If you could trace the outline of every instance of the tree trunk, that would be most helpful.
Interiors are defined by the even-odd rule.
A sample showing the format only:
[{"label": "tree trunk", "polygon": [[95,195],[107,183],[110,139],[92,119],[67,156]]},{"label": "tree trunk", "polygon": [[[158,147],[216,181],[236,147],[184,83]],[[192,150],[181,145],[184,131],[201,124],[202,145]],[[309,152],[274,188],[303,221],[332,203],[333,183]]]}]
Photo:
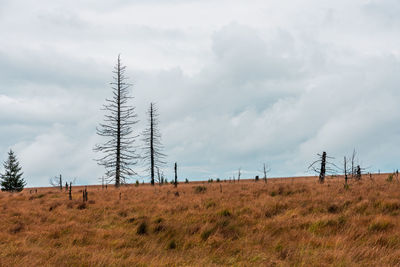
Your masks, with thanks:
[{"label": "tree trunk", "polygon": [[153,105],[151,102],[150,111],[150,151],[151,169],[151,185],[154,185],[154,178],[155,174],[154,169],[154,140],[153,121]]},{"label": "tree trunk", "polygon": [[345,156],[344,159],[344,170],[345,180],[345,184],[346,186],[348,181],[347,170],[347,161]]},{"label": "tree trunk", "polygon": [[175,161],[174,169],[175,173],[175,177],[174,186],[177,187],[177,164]]},{"label": "tree trunk", "polygon": [[325,176],[326,172],[326,152],[323,152],[321,162],[321,168],[319,177],[319,181],[320,183],[324,183]]},{"label": "tree trunk", "polygon": [[117,138],[116,159],[116,171],[115,186],[118,187],[120,186],[120,167],[121,147],[121,78],[120,67],[121,69],[120,62],[120,57],[118,57],[117,78],[117,95]]}]

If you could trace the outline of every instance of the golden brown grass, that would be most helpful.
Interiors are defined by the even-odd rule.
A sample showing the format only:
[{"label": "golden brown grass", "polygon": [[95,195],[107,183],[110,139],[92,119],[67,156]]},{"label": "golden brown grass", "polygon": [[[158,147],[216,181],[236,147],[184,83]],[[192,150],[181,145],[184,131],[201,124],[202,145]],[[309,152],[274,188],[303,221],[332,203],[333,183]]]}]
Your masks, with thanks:
[{"label": "golden brown grass", "polygon": [[[345,191],[342,178],[328,179],[325,184],[318,184],[316,178],[270,179],[266,185],[263,181],[241,181],[237,183],[200,183],[180,184],[176,190],[170,185],[153,187],[146,185],[123,187],[119,189],[109,188],[103,191],[100,187],[88,187],[89,201],[86,205],[82,204],[81,188],[73,188],[73,201],[68,200],[68,194],[53,188],[39,188],[37,194],[29,194],[29,188],[18,194],[0,193],[0,266],[214,266],[218,265],[255,266],[400,266],[400,183],[386,181],[387,175],[375,175],[373,181],[366,177],[360,182],[351,181],[349,189]],[[206,186],[206,192],[196,192],[196,186]]]}]

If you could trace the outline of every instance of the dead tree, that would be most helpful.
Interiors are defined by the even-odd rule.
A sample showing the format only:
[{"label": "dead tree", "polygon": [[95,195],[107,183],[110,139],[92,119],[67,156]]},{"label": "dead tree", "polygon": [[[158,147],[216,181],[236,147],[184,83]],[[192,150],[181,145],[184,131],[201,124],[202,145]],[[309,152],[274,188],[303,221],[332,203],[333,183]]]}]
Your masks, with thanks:
[{"label": "dead tree", "polygon": [[356,171],[355,165],[356,155],[356,150],[354,149],[352,154],[351,161],[351,178],[354,178]]},{"label": "dead tree", "polygon": [[349,171],[348,166],[348,160],[345,155],[344,160],[344,167],[343,169],[345,181],[345,187],[347,187],[348,183],[348,175]]},{"label": "dead tree", "polygon": [[159,129],[159,122],[158,118],[159,116],[157,107],[154,103],[150,103],[150,106],[147,112],[148,118],[148,125],[146,129],[142,133],[144,144],[143,151],[144,149],[144,154],[143,159],[148,166],[146,170],[150,172],[151,185],[155,185],[155,171],[162,167],[162,166],[166,164],[165,159],[166,155],[162,153],[163,147],[161,141],[161,135]]},{"label": "dead tree", "polygon": [[174,185],[176,188],[178,183],[177,178],[177,164],[175,161],[174,169],[175,175]]},{"label": "dead tree", "polygon": [[264,178],[265,183],[267,183],[267,173],[271,171],[271,170],[268,165],[264,163],[263,166],[263,171],[264,175],[263,180]]},{"label": "dead tree", "polygon": [[329,157],[328,157],[326,152],[325,151],[321,154],[317,154],[319,158],[319,159],[313,162],[308,168],[308,170],[310,170],[318,174],[319,174],[319,181],[320,183],[324,183],[326,175],[329,174],[335,174],[337,169],[338,169],[336,165],[329,160],[333,159],[335,158]]},{"label": "dead tree", "polygon": [[60,191],[62,191],[62,187],[63,185],[62,180],[62,176],[61,174],[58,176],[56,176],[50,179],[49,183],[54,187],[59,187]]},{"label": "dead tree", "polygon": [[133,126],[138,122],[136,118],[135,108],[130,105],[129,100],[133,98],[129,94],[129,90],[130,84],[126,82],[127,78],[125,74],[126,67],[121,64],[120,56],[118,56],[118,60],[113,72],[113,82],[110,83],[113,95],[111,99],[106,99],[106,103],[102,109],[107,113],[104,118],[104,122],[99,124],[97,128],[97,134],[106,139],[105,143],[96,145],[94,151],[102,153],[101,157],[97,159],[97,163],[105,167],[106,173],[105,172],[107,182],[115,182],[115,186],[118,187],[122,184],[125,184],[127,179],[136,174],[131,167],[137,164],[138,157],[135,150],[134,143],[138,136],[133,134]]},{"label": "dead tree", "polygon": [[160,186],[161,186],[163,182],[161,176],[159,168],[157,168],[157,181]]},{"label": "dead tree", "polygon": [[65,185],[65,190],[67,193],[68,189],[68,182],[66,182]]}]

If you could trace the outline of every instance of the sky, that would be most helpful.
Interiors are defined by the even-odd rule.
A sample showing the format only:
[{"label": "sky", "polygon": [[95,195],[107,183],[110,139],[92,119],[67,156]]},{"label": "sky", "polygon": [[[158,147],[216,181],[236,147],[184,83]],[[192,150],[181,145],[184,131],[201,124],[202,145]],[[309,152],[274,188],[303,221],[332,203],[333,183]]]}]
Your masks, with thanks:
[{"label": "sky", "polygon": [[[120,54],[131,84],[132,106],[136,107],[139,121],[133,131],[140,134],[146,125],[146,111],[152,101],[158,104],[160,116],[160,130],[168,161],[164,171],[168,179],[172,179],[173,163],[177,161],[179,180],[206,180],[210,178],[230,179],[241,167],[243,179],[262,174],[262,165],[267,162],[271,169],[269,176],[277,177],[311,175],[306,168],[324,150],[338,165],[356,149],[359,163],[370,172],[390,172],[398,168],[398,150],[400,143],[400,2],[396,0],[278,0],[247,1],[229,0],[177,0],[165,1],[157,0],[107,1],[103,0],[67,1],[0,0],[0,161],[6,160],[8,150],[13,149],[18,157],[28,186],[48,186],[50,178],[61,174],[68,180],[76,179],[76,184],[98,184],[105,170],[92,159],[100,157],[93,151],[94,145],[105,141],[95,133],[105,114],[100,108],[111,95],[112,70]],[[146,166],[140,164],[132,167],[139,174],[130,180],[149,181]]]}]

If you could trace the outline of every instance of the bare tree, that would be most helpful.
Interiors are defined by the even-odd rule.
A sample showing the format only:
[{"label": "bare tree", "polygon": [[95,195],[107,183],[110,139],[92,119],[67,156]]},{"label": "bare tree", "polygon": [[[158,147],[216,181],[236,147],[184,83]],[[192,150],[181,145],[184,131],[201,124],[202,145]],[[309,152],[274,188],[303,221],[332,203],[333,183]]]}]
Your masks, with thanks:
[{"label": "bare tree", "polygon": [[161,174],[159,168],[157,168],[157,181],[161,187],[162,183]]},{"label": "bare tree", "polygon": [[240,181],[241,175],[241,168],[239,168],[238,171],[238,183]]},{"label": "bare tree", "polygon": [[345,155],[344,160],[344,165],[343,169],[345,181],[345,188],[348,184],[348,175],[349,171],[350,171],[348,167],[348,163],[349,163],[347,158],[346,157]]},{"label": "bare tree", "polygon": [[159,175],[159,170],[162,166],[166,164],[165,159],[166,155],[162,153],[163,147],[161,141],[161,135],[158,127],[159,123],[158,116],[159,118],[158,109],[154,103],[150,103],[150,106],[147,113],[148,115],[148,125],[146,129],[142,133],[144,144],[143,151],[144,149],[144,154],[143,158],[148,165],[147,171],[150,171],[151,185],[154,185],[155,181],[155,173],[157,169]]},{"label": "bare tree", "polygon": [[326,152],[325,151],[321,154],[317,154],[319,158],[319,159],[313,162],[308,168],[309,170],[313,171],[318,174],[319,174],[319,181],[320,183],[324,183],[325,177],[327,174],[332,174],[336,173],[336,170],[339,169],[335,164],[330,161],[330,160],[335,158],[331,157],[328,157]]},{"label": "bare tree", "polygon": [[63,188],[62,176],[61,174],[58,176],[56,176],[50,179],[49,183],[54,187],[59,187],[60,190],[64,189]]},{"label": "bare tree", "polygon": [[353,152],[351,158],[351,178],[354,178],[356,171],[355,167],[356,155],[357,154],[355,149],[353,149]]},{"label": "bare tree", "polygon": [[130,84],[126,82],[127,78],[125,72],[126,67],[121,64],[120,56],[118,56],[118,60],[113,72],[113,82],[110,83],[113,95],[111,99],[106,99],[106,104],[101,109],[109,113],[105,115],[104,123],[101,123],[97,129],[97,134],[108,139],[105,143],[96,145],[93,151],[100,152],[104,155],[97,160],[98,164],[104,166],[106,170],[105,179],[109,182],[115,182],[115,186],[118,187],[122,184],[126,183],[127,178],[128,179],[137,173],[132,170],[131,166],[136,165],[138,157],[136,154],[134,144],[135,140],[138,136],[133,135],[133,125],[137,124],[135,109],[127,102],[132,98],[129,94],[129,90]]},{"label": "bare tree", "polygon": [[357,158],[357,153],[355,149],[354,149],[352,153],[351,160],[351,168],[350,170],[351,174],[351,178],[353,178],[356,180],[361,180],[362,176],[362,173],[364,173],[371,167],[361,167],[360,163],[359,165],[359,161]]},{"label": "bare tree", "polygon": [[267,183],[267,173],[271,171],[271,170],[268,165],[264,163],[263,166],[263,171],[264,175],[263,180],[264,178],[265,183]]}]

